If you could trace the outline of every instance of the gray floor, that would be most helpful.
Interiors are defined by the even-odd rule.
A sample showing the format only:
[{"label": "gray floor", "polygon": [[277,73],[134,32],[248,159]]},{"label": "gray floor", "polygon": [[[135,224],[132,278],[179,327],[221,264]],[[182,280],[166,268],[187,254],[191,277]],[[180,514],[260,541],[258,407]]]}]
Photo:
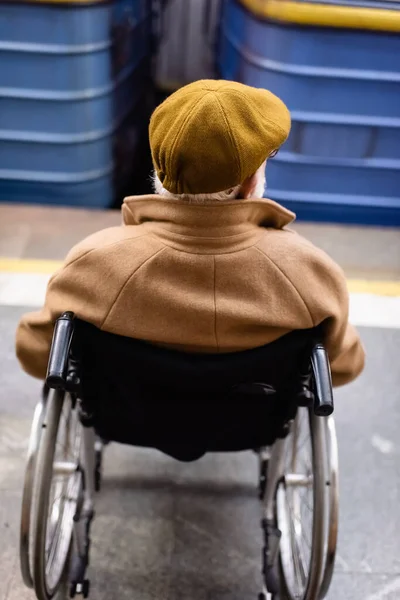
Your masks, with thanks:
[{"label": "gray floor", "polygon": [[[21,206],[0,204],[0,257],[47,259],[62,260],[73,245],[85,237],[100,229],[116,226],[121,223],[121,212],[116,210],[106,211],[38,206]],[[397,228],[381,227],[364,227],[352,225],[295,222],[291,227],[324,250],[343,267],[349,277],[380,279],[400,279],[400,236]]]},{"label": "gray floor", "polygon": [[[114,445],[107,449],[103,490],[98,497],[97,515],[94,523],[91,574],[94,600],[255,600],[259,591],[260,545],[258,504],[255,493],[256,467],[254,456],[246,453],[230,456],[209,456],[195,464],[181,465],[157,453]],[[329,596],[329,600],[394,600],[400,598],[400,449],[399,441],[400,413],[399,330],[362,329],[362,335],[368,354],[367,368],[361,379],[352,385],[337,391],[336,421],[338,430],[341,465],[341,516],[339,553],[335,577]],[[17,546],[22,477],[32,413],[40,385],[20,372],[13,355],[13,337],[17,320],[23,309],[3,308],[0,313],[0,600],[33,600],[33,593],[23,588],[19,573]]]}]

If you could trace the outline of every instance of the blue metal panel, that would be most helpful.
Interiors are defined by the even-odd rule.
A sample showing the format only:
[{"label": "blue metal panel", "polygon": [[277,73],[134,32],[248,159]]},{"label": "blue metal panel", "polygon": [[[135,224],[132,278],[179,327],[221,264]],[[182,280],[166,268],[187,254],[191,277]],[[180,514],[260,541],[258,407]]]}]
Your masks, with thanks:
[{"label": "blue metal panel", "polygon": [[398,203],[396,199],[384,197],[346,195],[342,194],[338,195],[326,193],[292,192],[268,188],[266,196],[280,203],[297,214],[299,220],[326,222],[350,223],[366,225],[376,225],[396,227],[400,226],[400,213]]},{"label": "blue metal panel", "polygon": [[[91,144],[86,140],[79,144],[46,145],[20,144],[18,148],[12,148],[13,141],[4,145],[5,153],[9,153],[9,160],[0,154],[0,164],[5,167],[0,174],[0,201],[66,205],[105,208],[109,206],[113,197],[123,191],[126,180],[131,171],[132,162],[131,157],[135,154],[139,133],[146,122],[143,117],[143,103],[139,101],[137,107],[123,120],[112,134]],[[26,169],[15,170],[13,158],[17,158],[22,148],[26,154],[31,151],[31,161]],[[48,158],[49,151],[53,153],[52,170],[40,170]],[[111,155],[112,146],[116,152]],[[77,164],[80,159],[82,164]]]},{"label": "blue metal panel", "polygon": [[148,81],[150,54],[150,4],[148,0],[117,0],[112,3],[93,5],[4,4],[0,12],[0,201],[11,201],[19,199],[23,190],[25,202],[34,201],[105,206],[111,204],[117,190],[115,174],[115,147],[122,147],[126,162],[132,165],[136,135],[131,136],[129,143],[117,144],[124,134],[121,124],[131,115],[130,126],[139,131],[145,124],[142,97]]},{"label": "blue metal panel", "polygon": [[112,6],[109,2],[86,6],[71,6],[58,4],[2,2],[0,24],[0,48],[12,43],[19,47],[34,44],[60,47],[73,44],[77,46],[103,44],[109,40],[109,30],[112,13]]},{"label": "blue metal panel", "polygon": [[110,200],[114,195],[112,174],[109,172],[101,177],[95,177],[91,181],[72,183],[67,183],[63,181],[57,182],[37,182],[31,179],[30,181],[6,179],[1,181],[0,201],[22,203],[43,204],[47,205],[54,204],[65,206],[83,206],[93,208],[106,208],[110,206]]},{"label": "blue metal panel", "polygon": [[28,97],[33,94],[39,97],[69,97],[72,101],[74,96],[85,93],[94,94],[95,90],[104,88],[109,84],[111,77],[111,65],[109,57],[109,47],[105,44],[101,46],[83,46],[84,50],[78,52],[74,46],[65,47],[59,52],[47,52],[48,48],[43,45],[27,52],[11,50],[2,50],[1,86],[3,95],[7,94],[10,97]]},{"label": "blue metal panel", "polygon": [[345,221],[347,213],[350,221],[392,224],[400,220],[400,55],[400,35],[306,27],[285,26],[259,19],[243,8],[237,0],[225,0],[218,54],[218,66],[222,77],[271,90],[286,102],[292,114],[292,132],[282,150],[267,167],[268,195],[299,211],[299,217]]},{"label": "blue metal panel", "polygon": [[283,189],[290,191],[302,191],[364,196],[387,196],[396,200],[400,210],[399,186],[400,160],[386,159],[340,159],[312,158],[289,153],[282,151],[276,159],[269,161],[267,171],[268,187],[278,189],[283,185]]},{"label": "blue metal panel", "polygon": [[283,62],[279,62],[255,55],[249,55],[244,47],[240,46],[232,36],[222,35],[220,51],[220,65],[224,78],[238,80],[249,85],[266,88],[279,95],[289,106],[291,110],[340,114],[371,115],[380,115],[384,104],[386,117],[400,118],[400,72],[373,71],[357,69],[332,68],[310,65],[299,65]]},{"label": "blue metal panel", "polygon": [[147,57],[140,59],[137,65],[129,66],[103,89],[91,90],[80,93],[55,94],[27,93],[19,97],[0,95],[0,141],[11,139],[64,142],[68,143],[96,138],[109,134],[117,121],[124,117],[136,103],[143,90],[143,84],[149,68]]},{"label": "blue metal panel", "polygon": [[[252,15],[235,0],[225,0],[221,29],[222,38],[228,36],[236,41],[248,54],[289,65],[304,65],[327,68],[359,69],[373,71],[392,71],[399,72],[399,64],[396,58],[400,52],[400,35],[387,33],[382,34],[366,31],[309,27],[298,27],[281,25],[259,19]],[[335,0],[333,4],[339,3]]]},{"label": "blue metal panel", "polygon": [[400,127],[385,127],[349,124],[318,123],[299,121],[294,115],[291,133],[285,145],[285,150],[296,153],[311,156],[333,158],[345,157],[350,158],[395,158],[400,159],[400,145],[399,141]]}]

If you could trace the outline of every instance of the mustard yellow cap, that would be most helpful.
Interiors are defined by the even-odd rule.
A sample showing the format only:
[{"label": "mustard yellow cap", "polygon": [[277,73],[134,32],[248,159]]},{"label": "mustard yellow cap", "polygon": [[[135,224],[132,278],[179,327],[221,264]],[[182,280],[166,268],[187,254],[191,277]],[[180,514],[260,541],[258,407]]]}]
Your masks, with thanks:
[{"label": "mustard yellow cap", "polygon": [[175,194],[190,194],[213,193],[228,189],[241,183],[258,169],[265,159],[285,141],[289,135],[291,122],[289,110],[281,100],[269,91],[226,80],[200,80],[179,89],[158,106],[151,117],[149,131],[151,151],[155,169],[164,188]]}]

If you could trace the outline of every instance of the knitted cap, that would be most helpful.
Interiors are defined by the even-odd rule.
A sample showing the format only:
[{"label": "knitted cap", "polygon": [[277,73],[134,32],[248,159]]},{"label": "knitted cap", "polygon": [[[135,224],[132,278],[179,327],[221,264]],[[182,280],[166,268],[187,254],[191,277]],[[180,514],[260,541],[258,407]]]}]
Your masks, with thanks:
[{"label": "knitted cap", "polygon": [[151,150],[154,165],[163,187],[174,194],[191,194],[214,193],[234,187],[256,172],[265,159],[285,141],[290,131],[290,114],[284,103],[269,91],[226,80],[200,80],[179,89],[158,106],[151,118],[149,130]]}]

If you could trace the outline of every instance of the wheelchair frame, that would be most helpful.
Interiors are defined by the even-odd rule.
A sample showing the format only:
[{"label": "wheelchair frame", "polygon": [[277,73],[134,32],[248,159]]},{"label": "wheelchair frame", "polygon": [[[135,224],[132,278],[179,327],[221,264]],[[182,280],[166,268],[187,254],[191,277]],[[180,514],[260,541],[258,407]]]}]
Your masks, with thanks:
[{"label": "wheelchair frame", "polygon": [[[90,527],[94,514],[94,496],[100,487],[102,451],[104,442],[96,437],[90,415],[86,414],[78,399],[79,379],[75,362],[69,358],[74,328],[74,314],[66,312],[56,321],[43,396],[34,413],[23,492],[20,535],[20,565],[25,585],[34,589],[38,600],[51,600],[64,580],[69,584],[69,597],[79,595],[87,599],[90,587],[86,574],[89,561],[90,539]],[[314,387],[312,399],[314,406],[299,406],[295,421],[288,424],[286,437],[277,439],[272,447],[258,449],[260,471],[259,493],[262,504],[262,527],[264,539],[262,572],[264,584],[259,600],[322,600],[328,591],[334,568],[338,526],[338,453],[333,416],[333,400],[329,361],[323,344],[316,344],[311,353],[311,365]],[[282,554],[283,542],[298,545],[296,530],[302,527],[300,523],[279,528],[284,521],[282,503],[286,495],[310,488],[313,494],[312,540],[308,575],[300,573],[304,580],[304,588],[299,595],[289,589],[286,557]],[[48,582],[49,574],[46,566],[49,497],[55,476],[75,478],[78,488],[68,507],[74,524],[66,526],[68,543],[63,545],[56,580],[51,586]],[[300,413],[307,413],[312,453],[312,473],[285,473],[285,453],[295,438]],[[66,423],[74,413],[79,420],[80,450],[74,463],[69,460],[53,461],[62,411],[68,394],[70,407]],[[49,552],[55,553],[59,545],[57,540],[55,551],[51,543]],[[292,449],[292,458],[296,457],[296,449]]]}]

